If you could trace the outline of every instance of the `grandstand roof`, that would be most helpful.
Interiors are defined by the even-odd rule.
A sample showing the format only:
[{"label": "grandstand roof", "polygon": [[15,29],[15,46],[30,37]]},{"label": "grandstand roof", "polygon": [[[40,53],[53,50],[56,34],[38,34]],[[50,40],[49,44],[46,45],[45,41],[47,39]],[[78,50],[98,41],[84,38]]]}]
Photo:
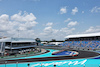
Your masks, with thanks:
[{"label": "grandstand roof", "polygon": [[65,38],[74,38],[85,37],[89,37],[100,36],[100,32],[96,33],[83,34],[71,35],[66,36]]},{"label": "grandstand roof", "polygon": [[0,42],[17,42],[15,43],[20,42],[35,42],[35,39],[29,38],[2,38],[1,40],[0,38]]}]

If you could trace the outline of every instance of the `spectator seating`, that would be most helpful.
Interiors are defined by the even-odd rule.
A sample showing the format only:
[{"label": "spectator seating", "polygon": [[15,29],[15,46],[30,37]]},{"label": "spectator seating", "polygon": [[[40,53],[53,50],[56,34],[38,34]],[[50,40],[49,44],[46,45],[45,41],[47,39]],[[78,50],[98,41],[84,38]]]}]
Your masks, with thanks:
[{"label": "spectator seating", "polygon": [[81,47],[94,49],[96,48],[100,48],[100,41],[66,41],[61,44],[59,45],[63,46],[74,47]]}]

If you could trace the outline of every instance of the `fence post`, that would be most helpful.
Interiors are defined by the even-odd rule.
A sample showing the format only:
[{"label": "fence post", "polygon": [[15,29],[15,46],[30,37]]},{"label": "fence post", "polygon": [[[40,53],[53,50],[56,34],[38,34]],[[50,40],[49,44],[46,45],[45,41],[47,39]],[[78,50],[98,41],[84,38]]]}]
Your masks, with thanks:
[{"label": "fence post", "polygon": [[42,63],[41,62],[41,67],[42,67]]},{"label": "fence post", "polygon": [[30,67],[30,64],[26,64],[29,66],[27,67]]},{"label": "fence post", "polygon": [[54,64],[54,67],[56,67],[56,64]]},{"label": "fence post", "polygon": [[85,67],[85,64],[82,66]]},{"label": "fence post", "polygon": [[6,67],[7,61],[5,61],[5,67]]},{"label": "fence post", "polygon": [[18,62],[16,62],[16,67],[18,67]]},{"label": "fence post", "polygon": [[70,64],[68,64],[68,67],[70,67]]}]

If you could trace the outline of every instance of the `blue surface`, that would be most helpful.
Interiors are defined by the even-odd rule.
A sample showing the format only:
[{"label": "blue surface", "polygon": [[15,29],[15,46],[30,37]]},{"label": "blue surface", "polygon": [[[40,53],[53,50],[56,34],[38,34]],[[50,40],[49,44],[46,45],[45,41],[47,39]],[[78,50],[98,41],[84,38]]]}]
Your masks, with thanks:
[{"label": "blue surface", "polygon": [[75,53],[71,51],[63,51],[61,52],[60,52],[56,54],[53,55],[71,55]]},{"label": "blue surface", "polygon": [[[83,59],[77,59],[65,60],[51,61],[35,62],[30,63],[29,62],[30,66],[31,67],[41,67],[42,64],[42,67],[54,67],[54,64],[58,65],[55,67],[69,67],[67,66],[74,67],[84,67],[85,64],[85,67],[99,67],[100,61],[100,59],[93,59],[85,58]],[[29,67],[27,65],[28,63],[22,63],[18,64],[8,64],[4,65],[6,64],[0,65],[0,67]],[[51,52],[57,51],[59,50],[50,50],[50,52],[45,54],[35,56],[27,57],[25,58],[31,58],[42,57],[46,57],[55,56],[50,54],[53,53]],[[26,57],[23,57],[20,59],[24,58]],[[98,57],[100,57],[99,55]],[[16,59],[18,59],[17,57]]]},{"label": "blue surface", "polygon": [[[42,67],[55,67],[53,65],[56,64],[57,66],[56,67],[66,67],[70,66],[71,67],[84,67],[85,64],[85,67],[99,67],[100,61],[100,60],[94,59],[75,59],[73,60],[66,60],[52,61],[48,61],[44,62],[46,61],[42,62],[37,62],[29,63],[30,64],[30,67],[41,67],[42,64]],[[23,63],[19,64],[6,64],[6,67],[29,67],[27,65],[28,63]],[[5,65],[0,65],[0,67],[5,67]]]},{"label": "blue surface", "polygon": [[29,58],[33,58],[46,57],[51,57],[55,56],[51,54],[54,52],[58,51],[60,50],[56,50],[46,49],[50,51],[50,52],[44,54],[33,56],[25,57],[15,58],[9,59],[7,60],[18,59],[22,59]]}]

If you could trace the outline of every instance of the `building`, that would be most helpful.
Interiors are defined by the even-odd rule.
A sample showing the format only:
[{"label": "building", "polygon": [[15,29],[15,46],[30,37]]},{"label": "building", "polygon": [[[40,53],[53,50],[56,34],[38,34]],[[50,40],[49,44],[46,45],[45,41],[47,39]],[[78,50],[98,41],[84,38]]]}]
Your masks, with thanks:
[{"label": "building", "polygon": [[29,38],[4,38],[0,39],[0,54],[2,55],[6,52],[10,54],[14,54],[19,52],[20,51],[28,49],[30,49],[34,48],[34,47],[36,44],[35,39]]}]

